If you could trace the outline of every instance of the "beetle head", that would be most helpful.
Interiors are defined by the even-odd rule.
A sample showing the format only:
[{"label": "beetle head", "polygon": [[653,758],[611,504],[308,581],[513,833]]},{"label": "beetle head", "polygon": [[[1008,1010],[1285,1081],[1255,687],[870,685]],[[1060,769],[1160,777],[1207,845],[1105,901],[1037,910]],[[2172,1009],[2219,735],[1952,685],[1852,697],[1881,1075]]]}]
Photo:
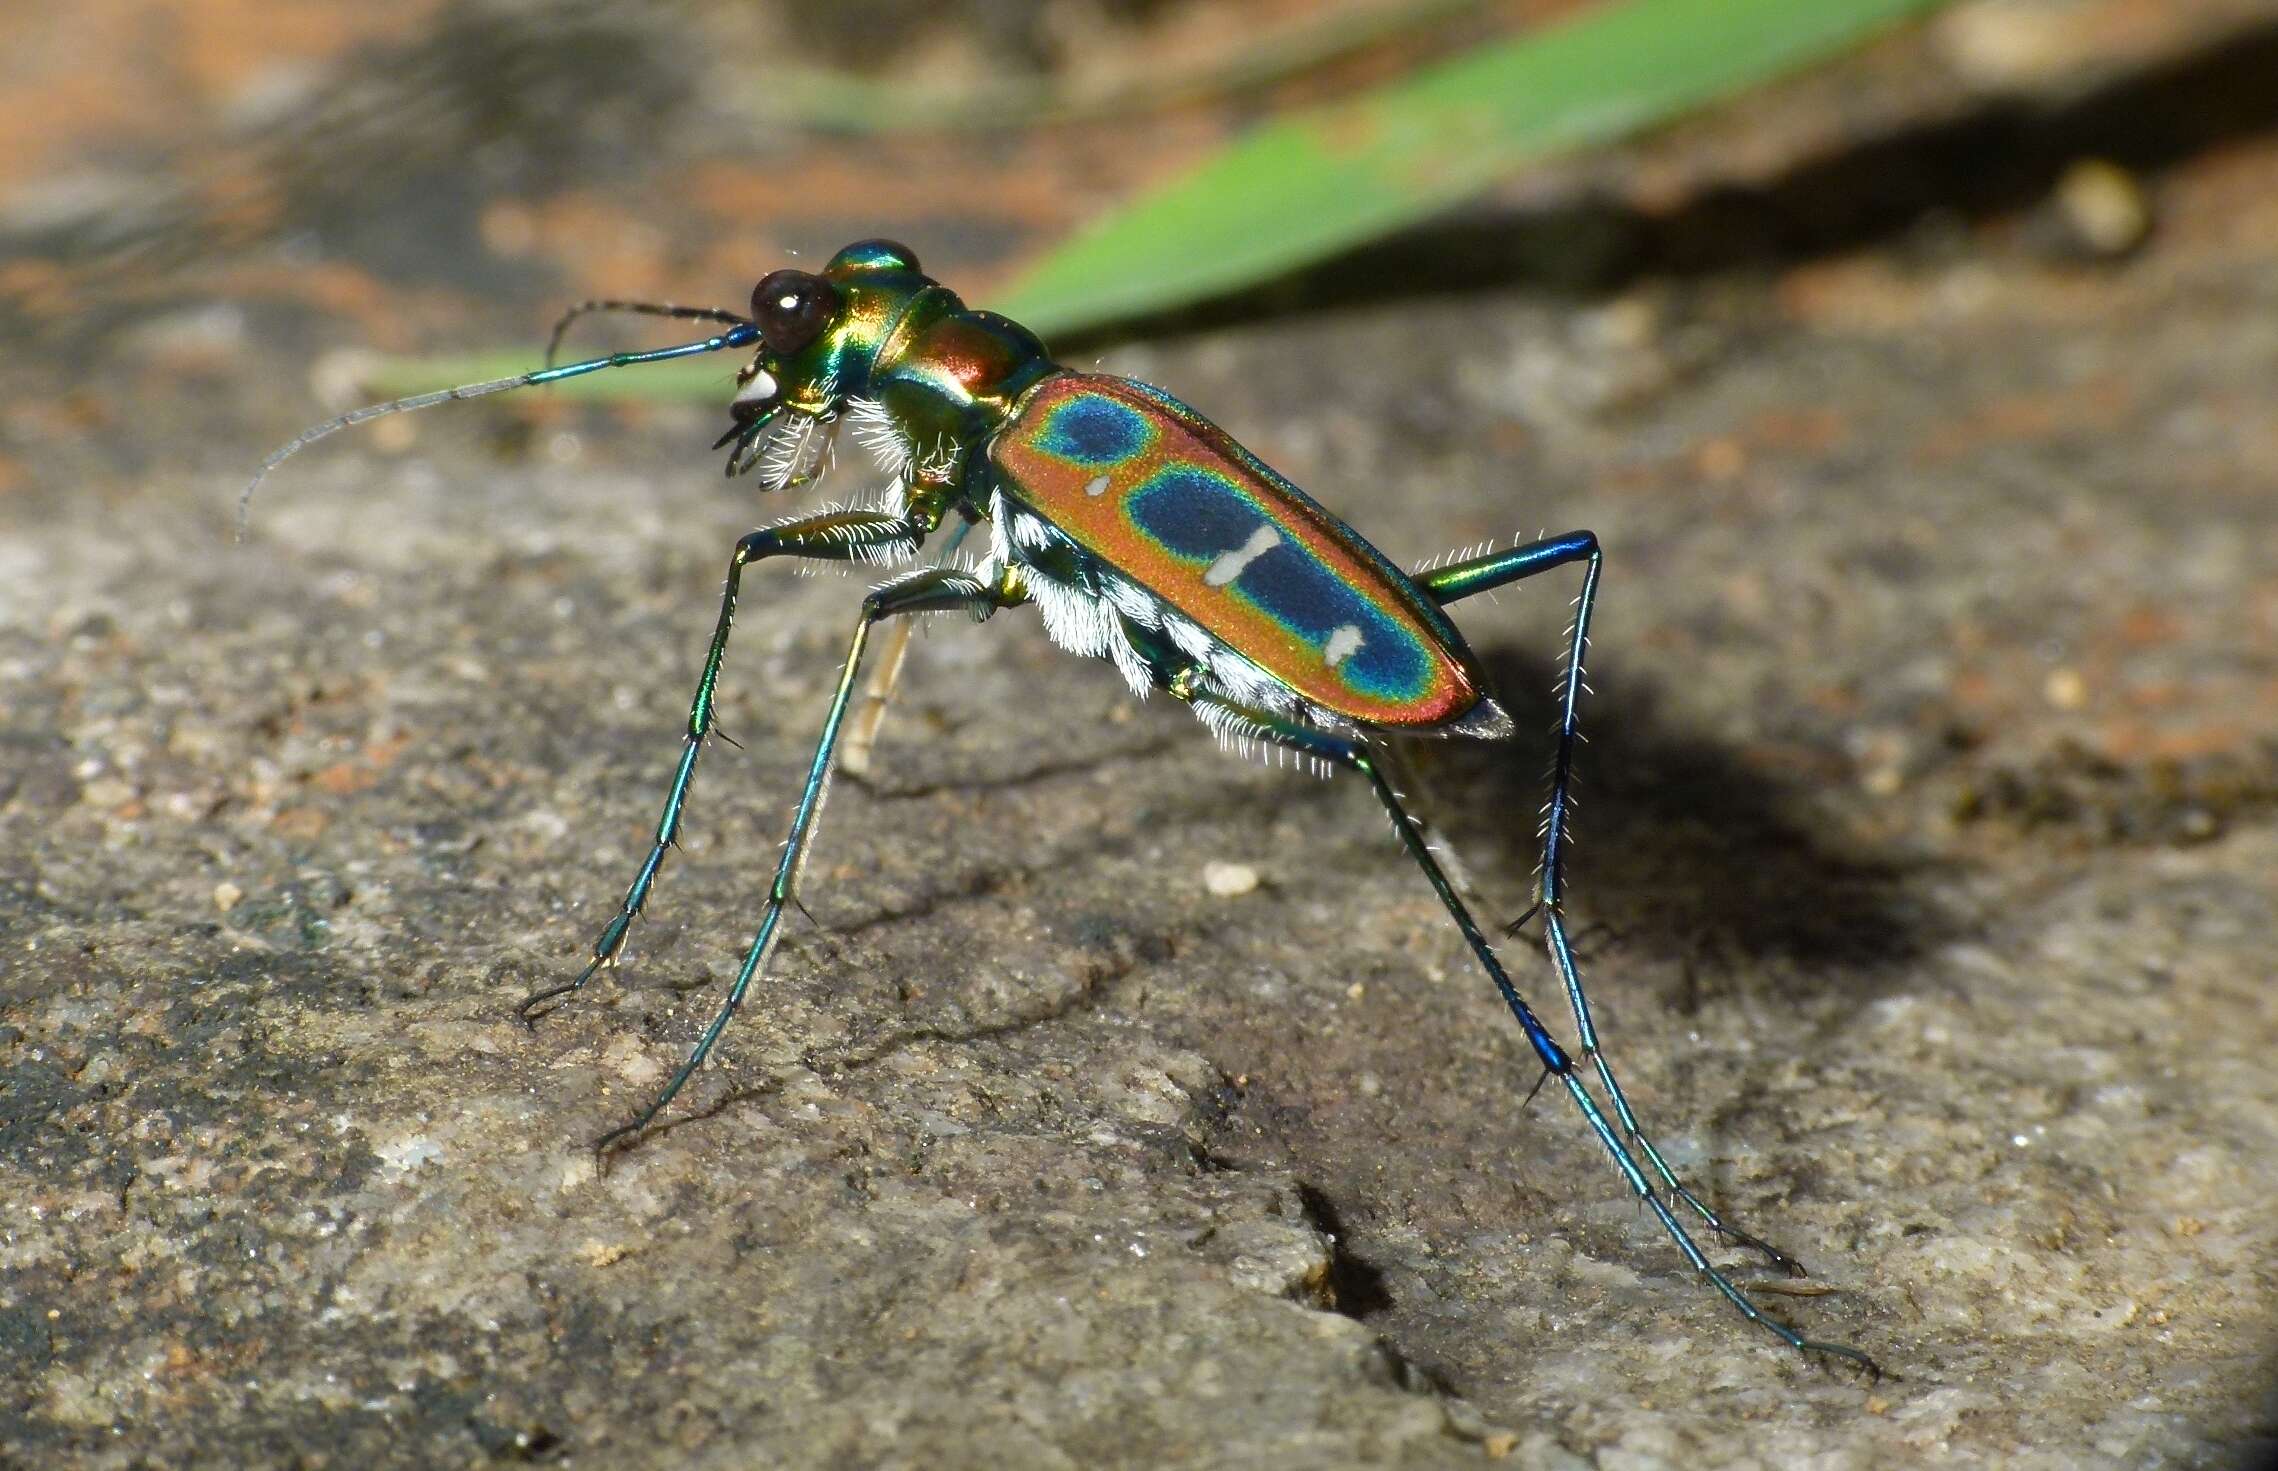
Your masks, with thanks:
[{"label": "beetle head", "polygon": [[815,430],[835,418],[847,400],[867,388],[872,366],[910,300],[934,283],[922,274],[913,251],[892,241],[867,240],[841,249],[818,274],[790,267],[768,273],[753,289],[750,320],[760,335],[759,349],[737,375],[737,390],[728,407],[734,423],[718,446],[735,445],[726,468],[733,476],[769,459],[772,481],[782,485],[806,477],[805,448],[784,457],[769,457],[770,446],[815,443]]}]

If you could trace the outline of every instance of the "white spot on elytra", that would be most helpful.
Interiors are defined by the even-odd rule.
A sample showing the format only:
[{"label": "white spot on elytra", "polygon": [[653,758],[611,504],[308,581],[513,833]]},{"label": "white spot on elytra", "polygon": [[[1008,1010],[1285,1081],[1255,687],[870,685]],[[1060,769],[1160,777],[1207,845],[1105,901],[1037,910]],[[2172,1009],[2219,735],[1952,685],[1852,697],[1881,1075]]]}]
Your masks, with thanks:
[{"label": "white spot on elytra", "polygon": [[1221,587],[1233,582],[1249,564],[1280,544],[1281,539],[1277,531],[1269,525],[1260,525],[1240,548],[1220,554],[1206,570],[1203,580],[1207,586]]},{"label": "white spot on elytra", "polygon": [[1110,476],[1103,472],[1087,482],[1084,489],[1086,495],[1092,497],[1100,496],[1108,490],[1110,483]]},{"label": "white spot on elytra", "polygon": [[1324,658],[1329,667],[1334,668],[1361,648],[1365,641],[1357,625],[1348,623],[1335,628],[1330,635],[1324,648]]}]

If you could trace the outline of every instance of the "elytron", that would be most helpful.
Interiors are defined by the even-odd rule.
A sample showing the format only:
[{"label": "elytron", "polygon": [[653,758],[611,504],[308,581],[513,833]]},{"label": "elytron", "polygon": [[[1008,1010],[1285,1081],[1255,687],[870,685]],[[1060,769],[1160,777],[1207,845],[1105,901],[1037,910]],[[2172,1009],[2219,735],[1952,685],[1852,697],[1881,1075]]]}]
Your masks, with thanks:
[{"label": "elytron", "polygon": [[[679,832],[698,761],[714,728],[718,682],[746,569],[778,556],[893,566],[913,562],[947,521],[949,542],[985,525],[987,550],[969,571],[944,562],[891,575],[867,592],[758,925],[724,999],[681,1066],[640,1114],[595,1141],[604,1150],[647,1128],[704,1062],[761,971],[797,892],[872,630],[884,621],[955,610],[979,619],[1033,606],[1051,640],[1075,654],[1110,660],[1137,696],[1160,692],[1187,705],[1222,742],[1283,750],[1363,779],[1530,1043],[1546,1082],[1556,1080],[1627,1185],[1700,1277],[1749,1319],[1794,1348],[1874,1366],[1858,1349],[1809,1339],[1768,1315],[1704,1254],[1682,1216],[1800,1276],[1793,1258],[1720,1217],[1682,1183],[1642,1127],[1600,1043],[1570,938],[1564,877],[1582,670],[1604,557],[1595,535],[1580,530],[1406,575],[1346,525],[1186,405],[1154,386],[1062,367],[1033,333],[1000,315],[970,309],[898,243],[870,239],[841,249],[819,273],[777,269],[754,287],[749,313],[631,301],[586,301],[562,318],[542,370],[376,404],[312,427],[272,454],[246,490],[308,442],[371,418],[636,364],[748,348],[729,406],[726,471],[780,491],[811,480],[841,427],[876,457],[890,484],[876,504],[835,506],[765,525],[738,540],[655,839],[581,972],[522,1001],[520,1015],[562,1001],[619,958]],[[1398,733],[1509,739],[1513,724],[1488,690],[1480,662],[1444,610],[1463,599],[1567,565],[1581,570],[1558,696],[1559,722],[1532,907],[1576,1028],[1574,1051],[1558,1042],[1516,987],[1387,776],[1379,738]],[[550,366],[565,328],[594,310],[708,321],[721,329],[701,341]]]}]

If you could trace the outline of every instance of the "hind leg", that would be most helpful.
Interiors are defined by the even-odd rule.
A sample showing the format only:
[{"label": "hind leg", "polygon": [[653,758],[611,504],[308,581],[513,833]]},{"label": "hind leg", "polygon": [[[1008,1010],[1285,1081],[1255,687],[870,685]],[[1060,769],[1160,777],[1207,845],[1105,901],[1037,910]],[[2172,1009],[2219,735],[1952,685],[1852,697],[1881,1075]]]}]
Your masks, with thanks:
[{"label": "hind leg", "polygon": [[1602,1048],[1566,924],[1564,868],[1572,809],[1573,756],[1580,739],[1578,712],[1591,618],[1596,604],[1604,555],[1594,533],[1579,531],[1446,566],[1417,579],[1421,587],[1443,605],[1576,562],[1585,567],[1557,691],[1558,726],[1549,800],[1543,812],[1539,886],[1534,904],[1512,931],[1538,915],[1542,919],[1547,951],[1565,989],[1575,1019],[1582,1056],[1593,1065],[1624,1134],[1663,1186],[1723,1238],[1758,1252],[1791,1275],[1804,1276],[1803,1268],[1787,1253],[1723,1219],[1682,1183],[1643,1129]]},{"label": "hind leg", "polygon": [[[1268,742],[1353,771],[1366,778],[1407,854],[1423,873],[1523,1031],[1545,1071],[1545,1080],[1555,1075],[1633,1193],[1651,1211],[1695,1272],[1744,1316],[1798,1351],[1845,1358],[1879,1374],[1871,1358],[1849,1346],[1808,1339],[1758,1307],[1730,1278],[1711,1264],[1626,1141],[1642,1137],[1627,1118],[1620,1132],[1609,1119],[1572,1058],[1550,1034],[1508,976],[1491,946],[1429,847],[1422,830],[1384,775],[1378,755],[1361,741],[1285,721],[1203,694],[1188,694],[1199,715],[1223,736]],[[1665,1166],[1653,1172],[1665,1179]],[[1563,924],[1556,930],[1563,945]]]}]

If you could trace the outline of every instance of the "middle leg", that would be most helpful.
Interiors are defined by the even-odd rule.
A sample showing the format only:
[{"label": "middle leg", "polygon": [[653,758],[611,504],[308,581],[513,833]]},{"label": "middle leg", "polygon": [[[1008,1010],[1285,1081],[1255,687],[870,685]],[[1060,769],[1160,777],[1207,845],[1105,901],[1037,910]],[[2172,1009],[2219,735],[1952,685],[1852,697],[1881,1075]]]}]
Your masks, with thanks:
[{"label": "middle leg", "polygon": [[757,928],[726,997],[688,1057],[650,1104],[634,1119],[601,1135],[593,1145],[598,1154],[650,1125],[702,1065],[740,1005],[776,941],[784,908],[797,902],[798,883],[824,801],[851,699],[872,628],[884,619],[927,613],[964,610],[983,616],[1020,601],[1022,595],[1001,581],[985,581],[965,573],[929,568],[872,590],[867,596],[828,711]]},{"label": "middle leg", "polygon": [[750,563],[772,557],[789,556],[831,560],[874,560],[887,553],[913,550],[926,533],[914,521],[882,512],[838,511],[803,517],[757,530],[740,539],[731,560],[718,618],[683,735],[683,749],[651,847],[618,908],[593,946],[588,964],[571,979],[530,993],[517,1007],[517,1017],[531,1025],[534,1009],[578,991],[602,969],[617,964],[634,921],[641,915],[668,850],[676,843],[699,756],[714,728],[717,685],[737,606],[741,574]]}]

